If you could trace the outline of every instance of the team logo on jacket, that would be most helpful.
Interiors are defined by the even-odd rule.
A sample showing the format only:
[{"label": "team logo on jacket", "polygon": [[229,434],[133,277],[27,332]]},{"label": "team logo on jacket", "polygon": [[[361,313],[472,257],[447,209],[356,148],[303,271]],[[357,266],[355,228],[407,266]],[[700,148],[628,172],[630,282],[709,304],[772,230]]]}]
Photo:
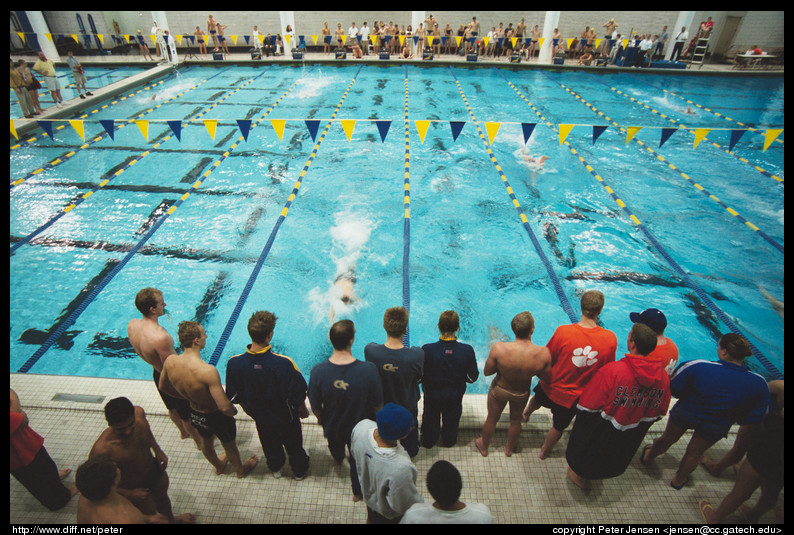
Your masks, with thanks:
[{"label": "team logo on jacket", "polygon": [[592,350],[591,346],[586,346],[583,348],[578,348],[573,351],[572,362],[576,367],[584,367],[591,366],[597,362],[597,358],[598,352]]},{"label": "team logo on jacket", "polygon": [[338,380],[334,381],[333,386],[338,389],[346,390],[349,385],[349,384],[340,379],[341,380]]},{"label": "team logo on jacket", "polygon": [[385,371],[392,372],[396,372],[399,368],[390,363],[385,363],[382,367]]}]

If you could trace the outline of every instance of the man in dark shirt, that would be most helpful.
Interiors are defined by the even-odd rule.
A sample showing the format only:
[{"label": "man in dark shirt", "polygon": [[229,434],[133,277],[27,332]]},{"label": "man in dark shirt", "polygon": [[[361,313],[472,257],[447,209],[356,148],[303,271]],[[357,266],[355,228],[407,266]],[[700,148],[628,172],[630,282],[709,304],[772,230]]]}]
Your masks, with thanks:
[{"label": "man in dark shirt", "polygon": [[272,312],[258,311],[253,314],[248,323],[248,331],[252,341],[245,353],[233,357],[228,361],[226,371],[226,391],[230,401],[241,405],[245,412],[254,420],[269,469],[276,478],[281,477],[281,469],[286,461],[285,450],[295,479],[300,480],[305,477],[309,466],[309,457],[303,447],[301,419],[309,416],[305,402],[307,390],[306,382],[295,363],[288,357],[273,352],[270,344],[277,318]]},{"label": "man in dark shirt", "polygon": [[457,341],[456,333],[459,328],[459,317],[455,311],[447,310],[440,315],[438,326],[441,338],[438,342],[426,344],[422,347],[425,359],[423,378],[424,405],[421,438],[422,447],[432,448],[441,435],[441,446],[450,447],[456,443],[460,418],[462,414],[462,400],[468,383],[474,383],[479,376],[475,353],[471,346]]},{"label": "man in dark shirt", "polygon": [[424,360],[424,353],[420,347],[404,347],[402,340],[407,331],[409,314],[405,307],[393,307],[385,310],[383,324],[387,337],[385,344],[369,343],[364,350],[365,360],[376,365],[380,376],[384,403],[394,403],[408,409],[414,417],[414,426],[409,435],[400,441],[403,446],[412,458],[419,452],[418,419],[419,383],[422,379]]},{"label": "man in dark shirt", "polygon": [[[362,420],[367,419],[375,420],[375,414],[383,406],[383,395],[377,369],[374,364],[356,359],[351,351],[355,336],[355,327],[351,320],[341,320],[332,325],[329,335],[334,350],[330,358],[314,366],[311,371],[308,389],[308,395],[312,411],[323,428],[330,452],[337,463],[341,463],[345,456],[345,445],[349,451],[352,428]],[[361,500],[362,493],[354,458],[348,457],[352,490],[355,501]]]}]

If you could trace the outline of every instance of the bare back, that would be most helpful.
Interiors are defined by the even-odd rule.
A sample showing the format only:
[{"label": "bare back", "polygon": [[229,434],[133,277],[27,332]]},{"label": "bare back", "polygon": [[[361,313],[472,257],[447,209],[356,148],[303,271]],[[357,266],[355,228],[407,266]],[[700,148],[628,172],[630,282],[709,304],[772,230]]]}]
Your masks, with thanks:
[{"label": "bare back", "polygon": [[81,495],[78,502],[77,513],[77,523],[82,524],[141,524],[145,523],[145,517],[143,513],[132,504],[129,500],[112,490],[110,496],[100,501],[94,502]]},{"label": "bare back", "polygon": [[175,353],[173,346],[173,340],[169,333],[161,326],[157,322],[145,319],[132,319],[128,324],[127,330],[128,338],[135,351],[142,359],[153,367],[158,372],[162,371],[163,363],[168,355]]},{"label": "bare back", "polygon": [[163,368],[163,376],[170,384],[178,394],[189,401],[192,408],[198,412],[211,413],[219,410],[223,411],[225,407],[231,405],[223,390],[217,369],[198,358],[189,357],[185,355],[173,355],[166,362]]},{"label": "bare back", "polygon": [[151,448],[152,444],[152,433],[144,412],[141,407],[135,406],[135,425],[130,436],[120,438],[111,427],[104,430],[94,444],[90,452],[89,457],[104,453],[109,455],[118,467],[121,474],[120,487],[125,488],[136,488],[142,485],[141,481],[149,474],[154,458]]},{"label": "bare back", "polygon": [[510,342],[496,342],[490,352],[484,368],[484,375],[490,375],[496,372],[500,386],[516,391],[529,391],[531,384],[532,378],[536,376],[545,377],[550,368],[551,358],[549,350],[544,346],[539,346],[529,341],[521,340]]}]

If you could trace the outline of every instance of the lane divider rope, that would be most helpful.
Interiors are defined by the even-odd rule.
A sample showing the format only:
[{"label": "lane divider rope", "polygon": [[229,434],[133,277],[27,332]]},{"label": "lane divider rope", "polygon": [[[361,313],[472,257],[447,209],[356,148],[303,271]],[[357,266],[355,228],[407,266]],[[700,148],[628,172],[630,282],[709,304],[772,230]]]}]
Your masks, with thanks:
[{"label": "lane divider rope", "polygon": [[[409,102],[408,69],[407,65],[405,66],[405,94],[404,117],[405,150],[404,171],[404,226],[403,249],[403,307],[410,312],[409,264],[410,248],[410,155],[409,130],[408,106]],[[407,328],[403,339],[403,345],[410,348],[410,343],[409,328]]]}]

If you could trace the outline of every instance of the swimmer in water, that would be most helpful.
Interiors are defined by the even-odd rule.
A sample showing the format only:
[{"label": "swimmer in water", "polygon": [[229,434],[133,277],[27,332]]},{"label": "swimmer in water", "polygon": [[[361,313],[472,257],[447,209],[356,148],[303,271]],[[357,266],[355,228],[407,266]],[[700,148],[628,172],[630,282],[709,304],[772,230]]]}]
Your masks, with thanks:
[{"label": "swimmer in water", "polygon": [[349,306],[357,301],[358,297],[353,289],[356,282],[355,269],[354,263],[344,271],[338,274],[334,282],[334,300],[330,307],[329,313],[331,325],[334,323],[336,302],[337,298],[344,305]]},{"label": "swimmer in water", "polygon": [[687,106],[687,108],[685,112],[683,113],[691,115],[695,115],[695,113],[691,108],[690,106]]},{"label": "swimmer in water", "polygon": [[530,168],[532,169],[531,180],[531,186],[534,187],[536,180],[536,173],[540,170],[545,169],[545,162],[548,158],[548,156],[541,156],[537,158],[532,157],[525,148],[522,148],[522,152],[521,150],[523,160],[528,163]]}]

